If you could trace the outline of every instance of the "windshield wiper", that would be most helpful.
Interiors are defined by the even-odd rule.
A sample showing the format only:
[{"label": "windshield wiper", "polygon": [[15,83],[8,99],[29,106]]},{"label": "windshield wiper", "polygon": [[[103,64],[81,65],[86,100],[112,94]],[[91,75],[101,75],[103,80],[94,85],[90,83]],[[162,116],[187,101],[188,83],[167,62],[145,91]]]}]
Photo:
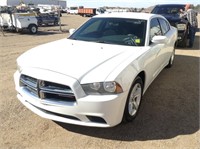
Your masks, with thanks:
[{"label": "windshield wiper", "polygon": [[102,40],[98,40],[94,42],[100,43],[104,43],[106,42]]},{"label": "windshield wiper", "polygon": [[114,43],[112,42],[110,42],[102,40],[98,40],[93,42],[101,43],[112,44]]}]

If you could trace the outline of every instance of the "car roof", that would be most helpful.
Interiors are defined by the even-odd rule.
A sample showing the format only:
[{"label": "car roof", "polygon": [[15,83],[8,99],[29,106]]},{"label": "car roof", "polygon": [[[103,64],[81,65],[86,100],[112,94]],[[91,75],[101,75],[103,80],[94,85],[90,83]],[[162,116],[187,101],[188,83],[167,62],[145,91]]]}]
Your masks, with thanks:
[{"label": "car roof", "polygon": [[131,12],[114,12],[112,13],[100,14],[93,17],[94,18],[129,18],[134,19],[132,18],[137,19],[139,19],[148,20],[153,17],[155,16],[159,16],[161,15],[147,13],[143,13]]},{"label": "car roof", "polygon": [[158,6],[185,6],[187,4],[157,4],[159,5],[155,5]]}]

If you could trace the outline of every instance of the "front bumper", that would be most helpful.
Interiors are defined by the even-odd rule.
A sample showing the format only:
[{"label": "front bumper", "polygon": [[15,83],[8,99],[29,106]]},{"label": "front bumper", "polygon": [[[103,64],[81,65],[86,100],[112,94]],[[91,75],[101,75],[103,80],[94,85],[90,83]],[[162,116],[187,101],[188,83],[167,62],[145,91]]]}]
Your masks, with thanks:
[{"label": "front bumper", "polygon": [[[69,83],[65,80],[71,80],[72,83],[69,84],[74,90],[76,97],[76,102],[67,102],[45,101],[41,99],[36,97],[28,92],[24,90],[24,88],[20,86],[20,74],[17,70],[14,76],[15,84],[17,92],[18,92],[17,97],[26,107],[35,113],[42,117],[57,121],[66,123],[86,126],[99,127],[111,127],[116,125],[120,123],[122,119],[126,100],[127,96],[126,92],[120,94],[114,95],[85,95],[78,85],[77,87],[77,81],[71,78],[69,79],[68,76],[64,76],[60,74],[55,74],[57,73],[48,71],[48,78],[51,78],[53,82],[61,82],[59,79],[62,78],[63,83]],[[43,79],[47,79],[46,75],[43,75],[42,71],[38,73],[34,73],[38,78]],[[79,88],[78,92],[74,89]],[[27,72],[25,72],[28,76]]]}]

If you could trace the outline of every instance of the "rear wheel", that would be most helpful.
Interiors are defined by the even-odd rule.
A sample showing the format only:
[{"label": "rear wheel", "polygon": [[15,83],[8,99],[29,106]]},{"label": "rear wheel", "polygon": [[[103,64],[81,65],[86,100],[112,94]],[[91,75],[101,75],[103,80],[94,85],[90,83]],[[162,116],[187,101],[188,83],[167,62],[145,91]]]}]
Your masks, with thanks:
[{"label": "rear wheel", "polygon": [[188,36],[187,38],[188,35],[186,33],[181,43],[181,46],[184,48],[188,47],[187,46],[187,42]]},{"label": "rear wheel", "polygon": [[184,48],[188,47],[187,46],[188,34],[188,27],[185,31],[184,37],[183,38],[181,42],[180,41],[180,46]]},{"label": "rear wheel", "polygon": [[29,26],[29,30],[31,34],[36,34],[38,30],[38,27],[36,25],[32,24],[30,25]]},{"label": "rear wheel", "polygon": [[40,21],[38,21],[38,26],[42,26],[42,22]]},{"label": "rear wheel", "polygon": [[175,52],[175,47],[169,60],[168,66],[167,64],[166,68],[171,68],[174,62]]},{"label": "rear wheel", "polygon": [[138,76],[139,77],[136,77],[130,90],[129,93],[126,103],[124,112],[123,119],[124,122],[128,122],[133,121],[133,120],[136,116],[138,112],[142,98],[143,88],[143,83],[142,79]]}]

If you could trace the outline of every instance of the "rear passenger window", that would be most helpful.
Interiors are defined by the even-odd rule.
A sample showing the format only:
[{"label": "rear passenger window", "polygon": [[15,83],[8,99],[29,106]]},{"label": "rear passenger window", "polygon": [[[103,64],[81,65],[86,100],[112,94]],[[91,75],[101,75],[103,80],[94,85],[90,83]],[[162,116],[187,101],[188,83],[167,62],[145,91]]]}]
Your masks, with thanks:
[{"label": "rear passenger window", "polygon": [[163,35],[164,35],[170,30],[170,26],[168,22],[165,20],[161,18],[157,19],[159,20],[161,28]]}]

